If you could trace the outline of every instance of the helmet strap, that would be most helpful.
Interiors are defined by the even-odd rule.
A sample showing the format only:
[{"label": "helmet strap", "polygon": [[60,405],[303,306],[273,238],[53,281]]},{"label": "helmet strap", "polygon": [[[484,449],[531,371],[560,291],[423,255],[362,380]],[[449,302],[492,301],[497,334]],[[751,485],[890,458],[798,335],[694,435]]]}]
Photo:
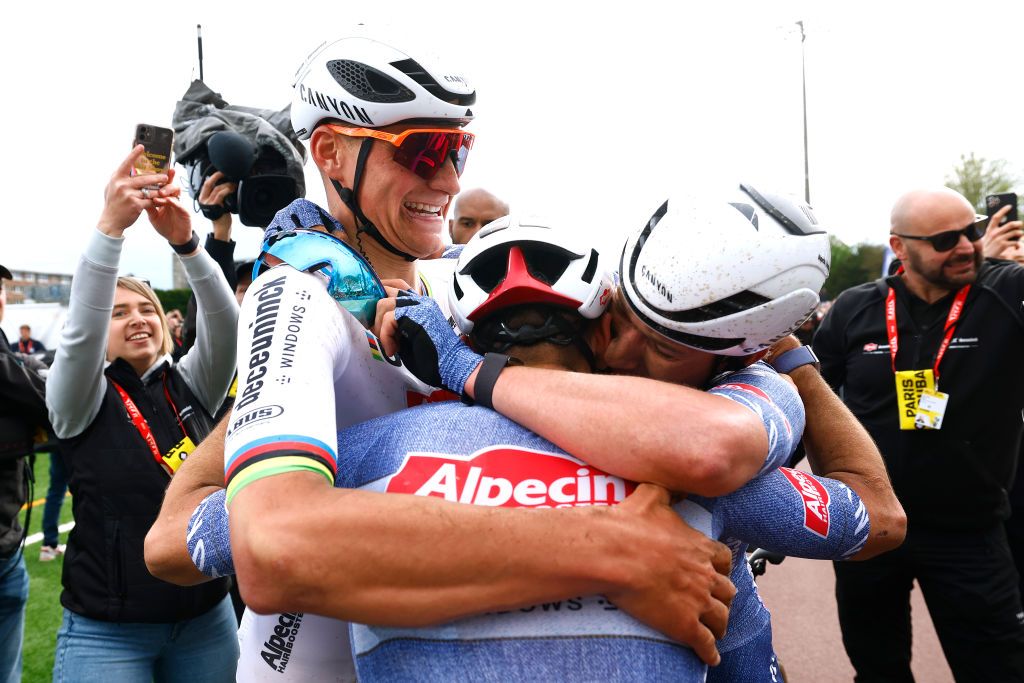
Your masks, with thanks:
[{"label": "helmet strap", "polygon": [[410,262],[417,261],[417,257],[401,250],[391,244],[383,237],[378,229],[363,213],[358,204],[357,198],[358,190],[364,175],[366,162],[372,146],[373,140],[368,138],[361,143],[351,190],[343,187],[340,182],[333,178],[330,180],[340,199],[353,214],[356,224],[357,239],[362,232],[368,235],[388,251]]},{"label": "helmet strap", "polygon": [[524,324],[512,329],[503,321],[494,324],[479,326],[474,330],[473,336],[477,337],[477,345],[488,350],[505,353],[514,346],[530,346],[541,343],[547,343],[559,346],[575,346],[588,364],[592,372],[596,370],[596,360],[592,350],[584,338],[583,329],[556,313],[550,313],[544,323],[539,326]]}]

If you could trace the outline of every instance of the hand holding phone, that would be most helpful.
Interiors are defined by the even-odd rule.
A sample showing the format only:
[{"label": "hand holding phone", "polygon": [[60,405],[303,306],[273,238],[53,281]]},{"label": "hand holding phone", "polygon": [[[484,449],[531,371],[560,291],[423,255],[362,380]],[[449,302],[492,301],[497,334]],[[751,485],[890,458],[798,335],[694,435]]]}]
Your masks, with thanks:
[{"label": "hand holding phone", "polygon": [[989,195],[986,198],[986,207],[988,212],[988,216],[991,217],[1000,210],[1007,206],[1013,207],[1009,211],[1001,220],[999,226],[1008,222],[1019,220],[1018,215],[1018,198],[1014,192]]},{"label": "hand holding phone", "polygon": [[[134,165],[133,175],[139,175],[161,173],[165,173],[171,168],[171,157],[173,141],[173,133],[172,129],[146,124],[137,124],[133,146],[141,144],[145,149],[145,153],[139,156]],[[156,186],[148,189],[158,189]]]}]

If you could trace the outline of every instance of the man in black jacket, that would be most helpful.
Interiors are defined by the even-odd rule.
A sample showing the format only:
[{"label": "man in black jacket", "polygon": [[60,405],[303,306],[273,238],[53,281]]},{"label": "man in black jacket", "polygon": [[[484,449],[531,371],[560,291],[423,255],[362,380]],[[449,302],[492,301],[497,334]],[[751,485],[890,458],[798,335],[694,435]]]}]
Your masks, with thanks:
[{"label": "man in black jacket", "polygon": [[[36,428],[48,424],[43,379],[25,365],[24,358],[11,352],[7,337],[0,329],[0,681],[20,680],[22,663],[21,652],[24,630],[24,618],[29,582],[23,558],[19,550],[23,532],[18,519],[21,507],[26,501],[25,481],[27,465],[23,456],[31,450]],[[11,273],[0,265],[0,321],[6,305],[6,291],[2,281],[11,279]]]},{"label": "man in black jacket", "polygon": [[956,681],[1024,681],[1024,620],[1017,578],[1002,522],[1009,514],[1007,492],[1012,482],[1022,430],[1021,411],[1024,406],[1024,365],[1019,361],[1024,344],[1024,270],[1012,262],[983,259],[982,240],[987,223],[960,194],[944,188],[909,192],[898,200],[892,211],[890,245],[904,266],[893,276],[847,290],[837,300],[813,340],[823,374],[878,443],[897,494],[908,516],[908,535],[902,548],[867,562],[836,564],[836,591],[844,643],[860,681],[912,681],[909,591],[917,579]]}]

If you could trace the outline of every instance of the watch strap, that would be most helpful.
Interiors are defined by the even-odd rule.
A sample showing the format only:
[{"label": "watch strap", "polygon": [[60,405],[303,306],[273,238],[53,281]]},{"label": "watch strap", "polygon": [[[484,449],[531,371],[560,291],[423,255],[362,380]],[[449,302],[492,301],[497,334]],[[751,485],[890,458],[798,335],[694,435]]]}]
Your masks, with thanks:
[{"label": "watch strap", "polygon": [[801,346],[785,352],[776,358],[771,360],[770,364],[777,372],[786,374],[804,365],[813,365],[816,369],[820,371],[820,364],[819,360],[811,347],[807,346]]},{"label": "watch strap", "polygon": [[199,238],[193,230],[190,240],[183,244],[171,244],[172,249],[179,255],[187,255],[196,251],[199,246]]},{"label": "watch strap", "polygon": [[470,398],[463,391],[462,402],[468,405],[479,405],[493,409],[492,398],[494,387],[501,372],[510,364],[514,364],[514,359],[507,355],[496,353],[486,353],[474,383],[474,397]]}]

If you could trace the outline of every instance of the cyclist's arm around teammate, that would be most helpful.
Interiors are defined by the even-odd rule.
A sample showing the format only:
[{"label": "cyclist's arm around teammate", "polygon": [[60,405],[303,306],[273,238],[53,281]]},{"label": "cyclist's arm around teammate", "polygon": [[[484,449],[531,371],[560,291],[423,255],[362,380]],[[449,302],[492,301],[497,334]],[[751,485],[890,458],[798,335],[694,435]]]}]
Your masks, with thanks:
[{"label": "cyclist's arm around teammate", "polygon": [[[877,446],[862,425],[833,391],[817,369],[809,364],[794,369],[790,374],[804,402],[807,418],[803,438],[808,460],[814,473],[843,482],[857,493],[867,509],[870,519],[870,534],[863,548],[850,559],[857,560],[867,559],[895,548],[902,544],[906,534],[906,515],[894,492]],[[777,356],[801,344],[795,337],[788,337],[773,347],[772,354]]]}]

